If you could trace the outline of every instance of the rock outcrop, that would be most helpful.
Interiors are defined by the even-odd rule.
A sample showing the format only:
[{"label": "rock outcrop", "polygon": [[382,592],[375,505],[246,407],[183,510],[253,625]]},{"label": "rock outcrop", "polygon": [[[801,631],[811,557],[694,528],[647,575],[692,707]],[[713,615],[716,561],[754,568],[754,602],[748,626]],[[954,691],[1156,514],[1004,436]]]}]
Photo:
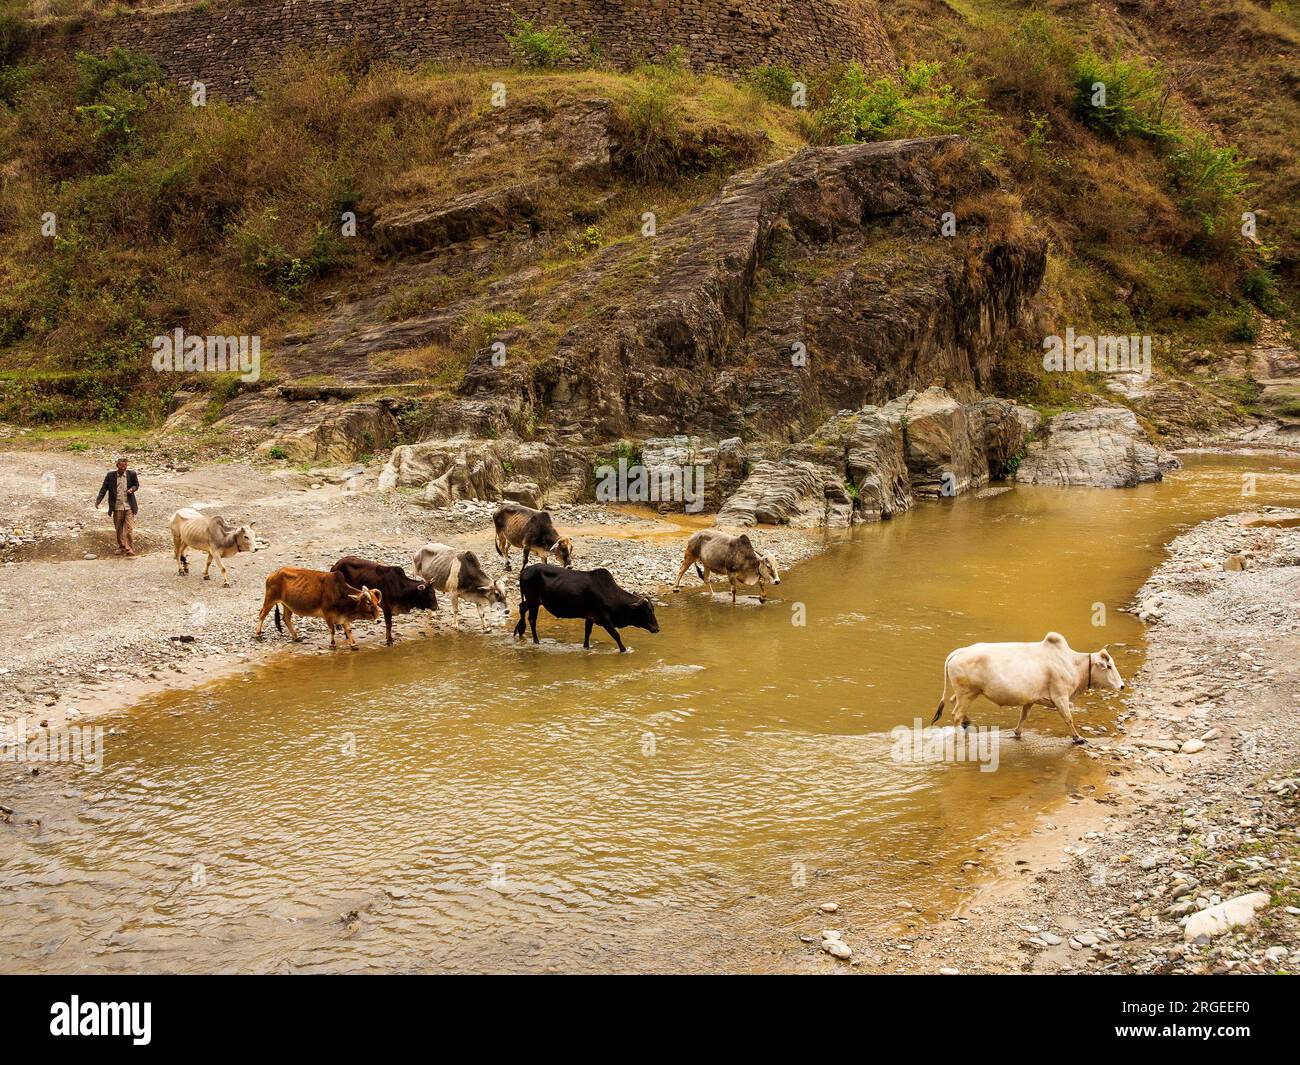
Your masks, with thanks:
[{"label": "rock outcrop", "polygon": [[379,477],[379,489],[417,488],[429,506],[446,507],[461,499],[497,501],[510,500],[536,507],[589,498],[590,460],[585,451],[517,441],[457,438],[436,440],[396,447]]},{"label": "rock outcrop", "polygon": [[1004,400],[989,397],[963,404],[941,388],[932,388],[920,393],[908,392],[882,407],[869,406],[835,415],[806,440],[785,449],[777,459],[758,463],[718,514],[719,525],[786,524],[797,526],[846,526],[854,522],[882,520],[909,508],[917,497],[953,496],[977,488],[1005,472],[1011,457],[1020,454],[1038,423],[1037,413]]},{"label": "rock outcrop", "polygon": [[1044,435],[1031,443],[1015,474],[1018,483],[1121,488],[1162,479],[1164,470],[1179,468],[1179,461],[1150,442],[1141,428],[1134,413],[1125,407],[1101,407],[1088,410],[1059,414],[1048,421]]},{"label": "rock outcrop", "polygon": [[[736,177],[713,199],[659,228],[655,236],[619,241],[600,249],[579,271],[515,308],[522,321],[504,339],[511,354],[503,366],[486,348],[475,355],[457,392],[468,401],[499,404],[505,421],[577,423],[590,441],[696,432],[710,437],[804,435],[812,411],[884,403],[905,391],[943,381],[958,399],[972,401],[991,381],[997,349],[1039,284],[1045,264],[1045,241],[1031,230],[962,218],[961,205],[966,199],[996,200],[996,183],[970,144],[952,137],[806,149],[794,157]],[[941,236],[941,215],[957,206],[960,237]]]}]

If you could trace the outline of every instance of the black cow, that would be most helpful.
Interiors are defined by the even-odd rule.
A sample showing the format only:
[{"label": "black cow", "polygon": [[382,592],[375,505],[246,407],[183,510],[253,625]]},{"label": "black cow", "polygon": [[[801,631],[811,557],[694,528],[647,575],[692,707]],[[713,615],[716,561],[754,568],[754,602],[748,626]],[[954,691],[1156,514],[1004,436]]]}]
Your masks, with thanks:
[{"label": "black cow", "polygon": [[354,556],[346,556],[335,563],[330,572],[340,572],[348,583],[356,587],[364,587],[382,590],[382,607],[386,625],[387,645],[393,645],[392,618],[416,609],[436,610],[438,606],[435,589],[428,582],[409,578],[401,567],[380,564]]},{"label": "black cow", "polygon": [[656,634],[659,630],[652,603],[648,597],[631,593],[619,587],[608,570],[577,571],[549,564],[534,564],[522,570],[520,577],[521,600],[519,621],[515,629],[515,637],[523,637],[525,629],[525,614],[531,629],[534,643],[538,643],[536,620],[541,605],[558,618],[581,618],[586,621],[583,648],[589,648],[593,625],[598,624],[610,634],[621,652],[627,651],[617,630],[622,627],[635,626]]}]

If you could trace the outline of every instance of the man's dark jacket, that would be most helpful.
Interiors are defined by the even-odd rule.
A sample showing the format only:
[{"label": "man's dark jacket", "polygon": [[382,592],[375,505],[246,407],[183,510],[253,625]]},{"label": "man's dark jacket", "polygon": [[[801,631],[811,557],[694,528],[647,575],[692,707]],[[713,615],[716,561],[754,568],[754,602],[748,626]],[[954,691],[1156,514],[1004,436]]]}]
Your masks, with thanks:
[{"label": "man's dark jacket", "polygon": [[[114,469],[109,471],[105,477],[96,500],[96,507],[107,496],[110,502],[110,508],[115,509],[118,472]],[[126,471],[128,493],[127,500],[132,514],[138,514],[138,508],[135,494],[129,491],[133,488],[138,489],[139,483],[138,476],[134,470]]]}]

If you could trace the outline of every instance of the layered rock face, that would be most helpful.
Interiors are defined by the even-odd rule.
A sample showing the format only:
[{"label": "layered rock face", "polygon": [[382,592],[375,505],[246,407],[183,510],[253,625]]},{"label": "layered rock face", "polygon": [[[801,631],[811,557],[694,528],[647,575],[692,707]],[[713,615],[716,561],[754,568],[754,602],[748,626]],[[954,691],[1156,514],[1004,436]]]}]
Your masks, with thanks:
[{"label": "layered rock face", "polygon": [[[548,422],[578,427],[587,440],[697,433],[717,439],[739,435],[802,437],[818,420],[815,411],[886,402],[908,389],[945,383],[960,399],[973,400],[991,378],[997,348],[1040,283],[1045,263],[1044,240],[1020,227],[962,223],[963,201],[995,193],[995,183],[970,146],[956,137],[808,149],[787,160],[735,178],[712,200],[659,228],[655,236],[622,241],[600,250],[584,268],[520,311],[526,322],[500,335],[511,354],[503,366],[486,350],[477,353],[458,392],[475,405],[498,404],[503,422]],[[941,235],[942,216],[951,211],[959,218],[956,238]],[[535,323],[570,322],[559,334]]]},{"label": "layered rock face", "polygon": [[1178,459],[1154,446],[1145,435],[1131,410],[1121,407],[1102,407],[1084,411],[1063,413],[1050,419],[1042,438],[1031,443],[1015,474],[1017,481],[1030,484],[1121,488],[1162,479],[1164,471],[1180,467]]},{"label": "layered rock face", "polygon": [[778,460],[758,463],[737,492],[726,502],[718,516],[719,525],[788,524],[801,527],[850,525],[855,521],[882,520],[909,508],[917,497],[954,496],[981,486],[1004,473],[1009,459],[1023,450],[1039,422],[1037,413],[1006,401],[986,397],[974,403],[961,403],[943,389],[932,388],[918,394],[910,391],[881,407],[867,406],[855,412],[840,412],[808,439],[785,450]]},{"label": "layered rock face", "polygon": [[379,479],[379,489],[418,488],[422,499],[433,507],[446,507],[461,499],[519,502],[533,507],[590,498],[590,459],[583,451],[509,440],[487,440],[461,437],[445,440],[433,440],[395,448]]}]

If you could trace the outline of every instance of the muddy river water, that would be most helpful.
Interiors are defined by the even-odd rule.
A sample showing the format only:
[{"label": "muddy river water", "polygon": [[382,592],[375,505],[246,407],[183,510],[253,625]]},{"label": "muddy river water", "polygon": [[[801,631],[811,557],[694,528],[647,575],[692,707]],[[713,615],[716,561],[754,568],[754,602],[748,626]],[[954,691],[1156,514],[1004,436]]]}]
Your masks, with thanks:
[{"label": "muddy river water", "polygon": [[[42,823],[0,825],[0,969],[22,971],[313,971],[691,969],[762,970],[789,965],[803,948],[796,937],[828,926],[816,905],[835,900],[839,927],[888,928],[906,901],[930,913],[960,904],[963,889],[987,870],[993,848],[1066,800],[1103,784],[1099,765],[1071,746],[1059,718],[1035,709],[1022,742],[1001,740],[994,773],[973,762],[898,762],[892,729],[934,712],[946,652],[976,639],[1033,640],[1056,628],[1078,649],[1110,644],[1125,675],[1141,664],[1142,624],[1122,610],[1176,532],[1210,516],[1264,504],[1300,503],[1300,464],[1279,459],[1194,456],[1164,483],[1121,491],[1016,488],[993,496],[922,505],[898,519],[840,535],[823,554],[791,570],[766,606],[709,600],[694,577],[683,594],[661,596],[659,635],[626,630],[633,652],[620,657],[601,633],[596,651],[581,651],[581,625],[542,617],[542,646],[513,641],[505,627],[327,656],[296,656],[202,689],[159,697],[107,718],[102,772],[58,767],[21,784],[23,812]],[[1082,698],[1078,723],[1108,729],[1126,698],[1140,711],[1141,691]],[[1017,712],[979,704],[974,723],[1011,727]],[[14,783],[20,767],[0,762],[0,782]]]}]

